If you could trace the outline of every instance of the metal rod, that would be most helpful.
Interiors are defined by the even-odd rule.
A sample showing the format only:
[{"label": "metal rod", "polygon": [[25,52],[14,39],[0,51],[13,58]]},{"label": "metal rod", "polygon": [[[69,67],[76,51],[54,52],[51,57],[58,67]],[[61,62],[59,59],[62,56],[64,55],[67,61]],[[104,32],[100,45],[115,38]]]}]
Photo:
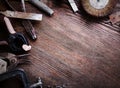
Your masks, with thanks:
[{"label": "metal rod", "polygon": [[25,1],[23,0],[21,0],[22,5],[22,9],[25,13],[26,12],[25,3]]},{"label": "metal rod", "polygon": [[77,6],[74,0],[68,0],[69,3],[71,7],[74,12],[77,12],[78,10]]}]

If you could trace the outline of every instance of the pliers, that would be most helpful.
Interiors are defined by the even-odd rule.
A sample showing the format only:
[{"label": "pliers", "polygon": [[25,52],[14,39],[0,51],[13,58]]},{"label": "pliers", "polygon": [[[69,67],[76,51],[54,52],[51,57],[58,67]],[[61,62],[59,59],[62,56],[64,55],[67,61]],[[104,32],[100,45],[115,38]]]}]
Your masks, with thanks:
[{"label": "pliers", "polygon": [[29,64],[30,62],[31,61],[27,59],[24,57],[29,56],[29,54],[15,55],[11,53],[7,53],[9,54],[5,57],[0,56],[1,59],[7,62],[7,67],[6,68],[8,71],[14,69],[19,65],[25,64]]}]

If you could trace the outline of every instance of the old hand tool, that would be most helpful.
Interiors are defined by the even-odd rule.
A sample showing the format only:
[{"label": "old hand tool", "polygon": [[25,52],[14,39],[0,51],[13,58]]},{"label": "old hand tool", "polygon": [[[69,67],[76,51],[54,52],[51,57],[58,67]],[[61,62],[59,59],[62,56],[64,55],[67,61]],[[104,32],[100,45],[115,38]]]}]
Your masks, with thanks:
[{"label": "old hand tool", "polygon": [[13,27],[10,22],[10,20],[6,17],[4,17],[4,20],[8,30],[10,34],[8,39],[8,43],[12,51],[19,53],[24,51],[28,51],[31,50],[31,47],[28,42],[26,38],[25,39],[25,35],[24,37],[21,33],[16,33],[14,29],[13,28]]},{"label": "old hand tool", "polygon": [[27,64],[31,62],[27,59],[22,57],[25,57],[29,55],[29,54],[15,55],[11,53],[8,53],[8,55],[4,57],[2,56],[0,56],[0,74],[5,73],[7,71],[14,69],[19,65],[26,64]]},{"label": "old hand tool", "polygon": [[4,73],[8,70],[6,68],[7,66],[7,62],[3,60],[2,61],[3,57],[0,57],[0,74]]},{"label": "old hand tool", "polygon": [[16,69],[11,71],[10,71],[0,75],[0,88],[29,88],[29,84],[26,73],[25,72],[23,69]]},{"label": "old hand tool", "polygon": [[6,56],[5,60],[8,61],[8,65],[7,69],[10,70],[11,70],[18,66],[19,65],[25,64],[29,64],[31,62],[27,59],[23,57],[29,56],[29,54],[27,54],[15,55],[11,53],[8,53],[7,58]]},{"label": "old hand tool", "polygon": [[[35,30],[32,24],[29,20],[22,20],[22,22],[21,22],[27,33],[30,37],[31,39],[36,40],[37,36],[36,35]],[[9,0],[5,0],[6,4],[10,7],[11,10],[16,11],[16,8],[15,10],[14,6],[11,5]],[[22,4],[22,11],[25,12],[26,12],[24,0],[21,0],[23,1],[19,0],[22,1],[19,3]],[[42,20],[42,19],[41,18],[41,20]]]},{"label": "old hand tool", "polygon": [[36,6],[38,9],[42,10],[48,14],[48,15],[52,16],[54,12],[54,11],[41,1],[39,0],[26,0],[28,1],[32,4]]},{"label": "old hand tool", "polygon": [[30,38],[33,40],[36,40],[37,38],[37,34],[36,36],[35,30],[32,24],[29,20],[22,20],[22,25],[24,26],[25,30]]},{"label": "old hand tool", "polygon": [[93,16],[100,17],[102,17],[110,14],[116,5],[118,0],[81,0],[82,5],[85,11],[89,14]]},{"label": "old hand tool", "polygon": [[[37,34],[36,36],[35,30],[32,24],[29,20],[22,20],[22,24],[24,27],[27,33],[31,38],[31,39],[36,40],[37,38]],[[25,1],[23,0],[21,0],[22,6],[22,11],[25,12],[26,12],[25,3]]]},{"label": "old hand tool", "polygon": [[0,13],[6,16],[7,17],[13,18],[26,19],[32,20],[41,21],[42,19],[42,14],[30,13],[20,12],[16,11],[12,11],[6,10],[8,11],[1,11]]},{"label": "old hand tool", "polygon": [[69,3],[73,11],[73,12],[77,12],[78,10],[77,6],[74,0],[68,0]]}]

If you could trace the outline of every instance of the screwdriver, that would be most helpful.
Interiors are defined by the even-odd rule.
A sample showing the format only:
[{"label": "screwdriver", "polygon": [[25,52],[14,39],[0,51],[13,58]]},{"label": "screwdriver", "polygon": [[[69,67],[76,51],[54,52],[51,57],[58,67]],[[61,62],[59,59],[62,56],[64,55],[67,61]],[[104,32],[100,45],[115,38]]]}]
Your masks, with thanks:
[{"label": "screwdriver", "polygon": [[78,8],[74,0],[68,0],[69,3],[74,13],[76,13],[78,10]]}]

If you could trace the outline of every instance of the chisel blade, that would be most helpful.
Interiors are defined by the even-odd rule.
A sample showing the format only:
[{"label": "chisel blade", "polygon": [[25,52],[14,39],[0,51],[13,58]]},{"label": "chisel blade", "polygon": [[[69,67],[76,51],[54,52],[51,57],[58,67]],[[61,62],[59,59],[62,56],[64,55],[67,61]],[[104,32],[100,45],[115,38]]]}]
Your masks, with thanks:
[{"label": "chisel blade", "polygon": [[8,11],[0,12],[0,13],[6,16],[7,17],[13,18],[26,19],[31,20],[42,21],[42,14],[32,13],[20,12],[16,11],[12,11],[6,10]]}]

